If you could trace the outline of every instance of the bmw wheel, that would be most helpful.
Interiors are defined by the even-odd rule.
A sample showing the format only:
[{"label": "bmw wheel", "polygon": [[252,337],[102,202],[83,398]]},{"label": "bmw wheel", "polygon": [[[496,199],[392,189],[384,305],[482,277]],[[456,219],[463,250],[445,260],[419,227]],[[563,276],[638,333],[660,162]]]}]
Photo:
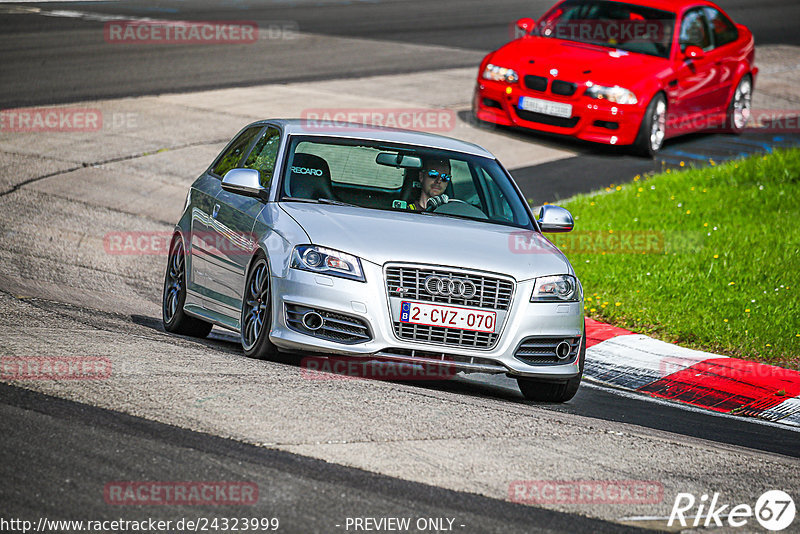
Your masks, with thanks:
[{"label": "bmw wheel", "polygon": [[211,330],[213,325],[204,321],[187,315],[183,309],[186,296],[185,248],[181,236],[176,236],[171,244],[162,297],[162,322],[166,331],[173,333],[198,337],[206,337]]},{"label": "bmw wheel", "polygon": [[634,146],[634,150],[640,155],[647,157],[653,157],[661,148],[665,139],[666,130],[667,104],[665,97],[662,93],[658,93],[653,98],[647,108],[638,133]]},{"label": "bmw wheel", "polygon": [[241,342],[246,356],[261,359],[273,358],[277,353],[277,349],[269,339],[270,328],[272,317],[270,275],[267,258],[260,254],[252,265],[247,277],[243,299],[240,324],[241,328]]},{"label": "bmw wheel", "polygon": [[750,118],[752,101],[752,79],[748,73],[740,81],[732,97],[728,108],[726,125],[729,132],[739,134],[743,132]]}]

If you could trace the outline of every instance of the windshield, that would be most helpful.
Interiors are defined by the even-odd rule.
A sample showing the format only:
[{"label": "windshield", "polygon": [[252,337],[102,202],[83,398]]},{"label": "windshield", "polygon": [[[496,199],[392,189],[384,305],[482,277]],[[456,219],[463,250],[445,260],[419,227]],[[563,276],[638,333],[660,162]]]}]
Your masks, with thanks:
[{"label": "windshield", "polygon": [[568,0],[556,7],[539,21],[533,31],[534,35],[585,43],[632,52],[668,58],[674,33],[676,15],[670,12],[629,4],[607,1]]},{"label": "windshield", "polygon": [[377,141],[335,139],[337,138],[295,136],[290,139],[288,160],[281,185],[280,200],[346,204],[371,209],[399,211],[425,216],[449,216],[533,229],[528,210],[507,174],[495,160],[423,147],[395,144]]}]

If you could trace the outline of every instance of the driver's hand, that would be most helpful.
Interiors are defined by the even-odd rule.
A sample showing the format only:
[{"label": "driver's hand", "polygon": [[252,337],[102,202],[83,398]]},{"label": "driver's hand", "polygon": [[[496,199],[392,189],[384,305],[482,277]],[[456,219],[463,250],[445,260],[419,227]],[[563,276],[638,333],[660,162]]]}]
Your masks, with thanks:
[{"label": "driver's hand", "polygon": [[442,194],[429,198],[426,204],[426,211],[434,211],[438,207],[449,202],[449,196],[445,194]]}]

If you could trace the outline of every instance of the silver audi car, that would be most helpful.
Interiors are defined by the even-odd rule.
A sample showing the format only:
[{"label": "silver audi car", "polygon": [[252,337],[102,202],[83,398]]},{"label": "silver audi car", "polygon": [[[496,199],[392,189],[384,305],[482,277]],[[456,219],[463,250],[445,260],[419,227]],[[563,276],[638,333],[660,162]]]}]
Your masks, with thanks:
[{"label": "silver audi car", "polygon": [[566,257],[542,233],[572,230],[573,218],[565,209],[545,204],[536,218],[508,172],[491,153],[473,144],[433,134],[352,124],[313,123],[303,120],[262,120],[240,131],[191,187],[171,243],[163,294],[163,325],[168,332],[205,337],[215,325],[238,332],[246,356],[268,358],[282,351],[396,362],[416,366],[433,366],[466,373],[503,373],[516,378],[525,398],[560,403],[573,397],[580,386],[586,351],[582,287]]}]

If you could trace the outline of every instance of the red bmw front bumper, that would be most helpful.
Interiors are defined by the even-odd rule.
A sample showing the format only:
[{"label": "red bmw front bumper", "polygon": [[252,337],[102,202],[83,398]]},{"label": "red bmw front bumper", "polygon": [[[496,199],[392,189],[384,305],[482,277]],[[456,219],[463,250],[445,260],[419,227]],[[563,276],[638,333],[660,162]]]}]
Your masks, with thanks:
[{"label": "red bmw front bumper", "polygon": [[[515,126],[540,131],[570,136],[588,141],[616,145],[628,145],[634,143],[644,114],[647,103],[640,102],[634,105],[620,105],[584,96],[585,87],[578,86],[574,94],[570,96],[551,94],[549,85],[546,91],[536,91],[528,89],[521,83],[508,84],[508,83],[480,79],[476,86],[473,105],[477,118],[483,121],[509,126]],[[527,111],[519,108],[520,97],[529,97],[573,106],[571,116],[567,118]]]}]

